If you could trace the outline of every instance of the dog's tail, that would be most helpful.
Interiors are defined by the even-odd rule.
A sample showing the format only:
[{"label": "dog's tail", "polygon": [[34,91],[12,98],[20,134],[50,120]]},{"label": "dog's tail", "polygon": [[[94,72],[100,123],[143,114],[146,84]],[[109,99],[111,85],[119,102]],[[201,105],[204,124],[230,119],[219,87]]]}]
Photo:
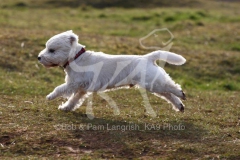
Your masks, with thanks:
[{"label": "dog's tail", "polygon": [[180,55],[176,54],[171,52],[158,50],[159,51],[155,51],[150,53],[145,56],[147,56],[149,60],[151,60],[155,62],[155,61],[160,59],[161,60],[165,61],[171,64],[177,65],[181,65],[185,63],[186,61],[186,59]]}]

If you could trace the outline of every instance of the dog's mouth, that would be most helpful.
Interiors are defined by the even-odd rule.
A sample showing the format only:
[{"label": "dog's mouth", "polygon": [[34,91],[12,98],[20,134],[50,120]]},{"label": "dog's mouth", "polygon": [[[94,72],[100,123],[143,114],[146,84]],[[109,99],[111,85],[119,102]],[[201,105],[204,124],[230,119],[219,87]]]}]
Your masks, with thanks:
[{"label": "dog's mouth", "polygon": [[47,59],[43,57],[38,57],[38,59],[39,63],[46,67],[47,68],[59,66],[59,65],[51,62]]},{"label": "dog's mouth", "polygon": [[41,63],[44,67],[48,68],[60,66],[57,64],[45,64],[40,62],[40,65]]},{"label": "dog's mouth", "polygon": [[50,65],[44,65],[46,68],[55,67],[59,66],[57,65],[59,64],[52,64]]}]

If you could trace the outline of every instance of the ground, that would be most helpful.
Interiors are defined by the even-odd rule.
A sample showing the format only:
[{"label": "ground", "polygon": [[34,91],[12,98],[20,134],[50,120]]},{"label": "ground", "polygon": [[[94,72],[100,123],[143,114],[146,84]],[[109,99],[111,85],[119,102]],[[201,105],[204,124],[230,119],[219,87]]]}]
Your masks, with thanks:
[{"label": "ground", "polygon": [[[0,159],[30,159],[47,158],[94,159],[98,158],[107,159],[115,158],[120,159],[124,158],[149,159],[240,159],[240,106],[239,101],[240,83],[240,47],[239,43],[240,13],[240,2],[208,1],[191,1],[185,0],[178,3],[159,2],[151,0],[151,5],[145,5],[141,2],[135,4],[128,2],[122,3],[118,0],[101,3],[97,1],[76,2],[72,0],[64,1],[56,1],[44,0],[40,1],[22,0],[8,0],[0,3],[0,120]],[[63,112],[56,109],[65,100],[61,98],[53,101],[46,101],[45,96],[58,85],[64,82],[64,73],[62,68],[45,69],[37,60],[37,55],[45,46],[45,42],[53,35],[68,30],[72,30],[79,35],[79,42],[86,45],[86,49],[105,52],[111,54],[127,54],[142,55],[152,51],[144,48],[139,44],[139,39],[145,36],[155,29],[167,28],[173,35],[171,51],[183,55],[188,61],[183,66],[163,65],[164,68],[176,82],[180,84],[186,93],[187,99],[184,103],[186,107],[184,113],[175,112],[170,105],[163,100],[147,92],[149,102],[157,117],[152,117],[146,110],[139,89],[133,88],[107,92],[107,95],[114,99],[120,111],[120,115],[114,115],[114,111],[108,103],[97,94],[93,94],[92,101],[94,118],[90,120],[86,113],[87,102],[79,109],[73,112]],[[166,32],[159,32],[154,36],[145,41],[145,45],[150,46],[167,47],[161,42],[167,42],[171,36]]]}]

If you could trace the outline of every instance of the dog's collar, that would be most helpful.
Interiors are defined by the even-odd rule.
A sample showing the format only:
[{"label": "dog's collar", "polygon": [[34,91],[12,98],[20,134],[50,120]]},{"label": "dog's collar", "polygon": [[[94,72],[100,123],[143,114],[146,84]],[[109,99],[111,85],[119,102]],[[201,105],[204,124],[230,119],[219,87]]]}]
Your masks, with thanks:
[{"label": "dog's collar", "polygon": [[[86,51],[85,48],[83,48],[75,55],[74,60],[75,60],[82,54]],[[73,61],[67,61],[63,66],[63,68],[66,68],[69,64],[70,63]]]}]

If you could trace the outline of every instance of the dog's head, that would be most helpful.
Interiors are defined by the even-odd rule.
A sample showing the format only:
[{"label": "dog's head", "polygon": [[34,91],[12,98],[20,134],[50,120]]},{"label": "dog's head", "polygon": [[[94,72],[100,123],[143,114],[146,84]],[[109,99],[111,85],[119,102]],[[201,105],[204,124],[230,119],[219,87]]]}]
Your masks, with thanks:
[{"label": "dog's head", "polygon": [[62,33],[61,33],[54,36],[48,40],[46,44],[46,48],[39,53],[38,58],[39,62],[45,66],[46,67],[63,66],[67,61],[73,57],[74,57],[77,45],[78,45],[78,36],[71,31],[67,31]]}]

